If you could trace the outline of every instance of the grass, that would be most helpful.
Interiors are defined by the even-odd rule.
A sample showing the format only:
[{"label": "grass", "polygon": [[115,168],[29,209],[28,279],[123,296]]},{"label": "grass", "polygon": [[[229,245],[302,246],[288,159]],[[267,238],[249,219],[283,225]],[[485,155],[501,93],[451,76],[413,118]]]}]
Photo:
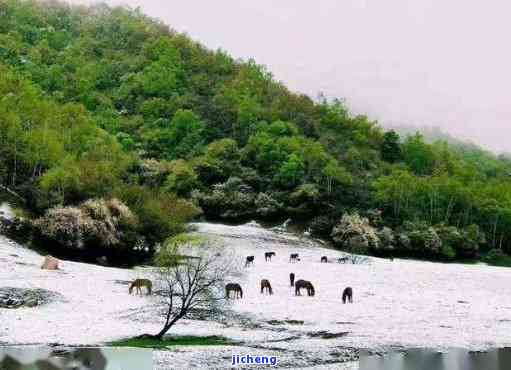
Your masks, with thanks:
[{"label": "grass", "polygon": [[217,336],[174,336],[172,337],[165,337],[161,342],[155,339],[145,338],[129,338],[109,343],[110,346],[119,347],[132,347],[141,348],[164,349],[173,346],[204,346],[227,345],[234,343],[225,337]]}]

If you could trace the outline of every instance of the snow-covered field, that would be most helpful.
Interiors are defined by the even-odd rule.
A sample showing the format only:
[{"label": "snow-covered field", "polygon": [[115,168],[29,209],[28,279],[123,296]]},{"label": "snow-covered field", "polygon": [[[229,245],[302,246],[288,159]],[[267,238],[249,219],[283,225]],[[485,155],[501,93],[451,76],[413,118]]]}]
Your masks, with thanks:
[{"label": "snow-covered field", "polygon": [[[184,347],[171,352],[158,352],[157,363],[164,367],[168,362],[185,367],[206,363],[216,356],[216,366],[228,365],[228,358],[233,353],[277,353],[288,366],[327,366],[343,356],[345,347],[372,348],[399,346],[484,348],[511,345],[511,269],[478,265],[442,264],[397,259],[393,261],[371,258],[367,264],[357,265],[320,262],[320,257],[326,255],[332,260],[343,253],[328,249],[309,239],[271,231],[253,225],[231,226],[204,223],[195,225],[199,232],[217,238],[229,248],[233,248],[241,257],[255,255],[255,266],[243,269],[244,275],[238,281],[244,289],[244,298],[233,302],[231,320],[214,321],[184,320],[173,329],[174,334],[199,335],[222,335],[244,343],[242,347],[220,347],[210,348]],[[138,277],[147,277],[148,271],[141,269],[125,270],[64,261],[61,272],[40,270],[43,257],[0,236],[0,287],[43,288],[61,293],[66,300],[38,307],[12,310],[0,309],[0,342],[12,344],[51,343],[88,345],[159,330],[160,323],[154,307],[155,297],[129,296],[125,282]],[[314,283],[316,297],[295,297],[293,289],[289,287],[289,272]],[[342,305],[341,294],[346,285],[354,289],[354,303]],[[260,295],[260,279],[269,279],[274,290],[274,296]],[[300,253],[301,262],[289,263],[289,253]],[[264,262],[265,251],[277,252],[271,262]],[[324,333],[339,334],[336,338],[324,339]]]}]

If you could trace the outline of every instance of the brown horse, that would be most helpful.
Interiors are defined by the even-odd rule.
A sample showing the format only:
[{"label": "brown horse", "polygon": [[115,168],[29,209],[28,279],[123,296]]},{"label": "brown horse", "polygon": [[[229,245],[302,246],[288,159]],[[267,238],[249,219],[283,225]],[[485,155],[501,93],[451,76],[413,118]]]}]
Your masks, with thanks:
[{"label": "brown horse", "polygon": [[290,273],[290,286],[293,287],[294,285],[295,278],[295,274],[294,273]]},{"label": "brown horse", "polygon": [[310,296],[314,296],[315,294],[315,290],[311,282],[309,281],[302,280],[298,280],[295,284],[295,295],[297,296],[301,295],[300,289],[305,288],[307,291],[307,295]]},{"label": "brown horse", "polygon": [[353,303],[353,291],[351,287],[346,287],[343,292],[342,297],[343,304],[346,304],[346,302]]},{"label": "brown horse", "polygon": [[276,255],[276,253],[274,252],[265,252],[265,261],[271,261],[272,257]]},{"label": "brown horse", "polygon": [[328,260],[327,256],[322,256],[321,259],[321,263],[327,263],[328,261]]},{"label": "brown horse", "polygon": [[129,294],[132,294],[133,288],[136,288],[136,294],[142,294],[142,290],[141,289],[142,287],[146,287],[147,291],[147,295],[150,295],[152,292],[152,283],[150,280],[146,279],[135,279],[130,285],[129,290]]},{"label": "brown horse", "polygon": [[261,281],[261,293],[262,295],[265,289],[271,295],[273,295],[273,291],[270,283],[269,280],[265,279],[264,279],[262,280]]},{"label": "brown horse", "polygon": [[290,257],[289,262],[296,262],[300,260],[299,258],[299,254],[298,253],[294,253],[289,255],[291,256]]},{"label": "brown horse", "polygon": [[231,298],[231,294],[229,293],[233,292],[235,293],[234,296],[235,299],[239,298],[243,298],[243,292],[241,286],[237,283],[230,283],[225,286],[226,291],[226,298]]}]

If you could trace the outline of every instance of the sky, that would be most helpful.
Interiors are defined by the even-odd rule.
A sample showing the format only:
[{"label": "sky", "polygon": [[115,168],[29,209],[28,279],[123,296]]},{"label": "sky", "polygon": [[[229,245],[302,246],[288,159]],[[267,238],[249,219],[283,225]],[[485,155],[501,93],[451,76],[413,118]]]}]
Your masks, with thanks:
[{"label": "sky", "polygon": [[[238,58],[252,58],[265,66],[291,89],[317,97],[320,91],[330,98],[344,98],[354,114],[365,114],[383,124],[399,125],[436,126],[459,138],[470,140],[496,152],[511,151],[511,49],[509,45],[511,4],[508,0],[241,0],[107,0],[107,4],[140,7],[143,12],[162,21],[178,31],[183,32],[213,49],[221,48]],[[93,3],[93,0],[71,0],[76,3]]]}]

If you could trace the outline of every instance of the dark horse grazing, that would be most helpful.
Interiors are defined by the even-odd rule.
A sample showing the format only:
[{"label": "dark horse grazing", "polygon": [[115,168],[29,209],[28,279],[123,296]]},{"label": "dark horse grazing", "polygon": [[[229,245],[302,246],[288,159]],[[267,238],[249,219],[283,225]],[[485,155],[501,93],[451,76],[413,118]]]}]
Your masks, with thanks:
[{"label": "dark horse grazing", "polygon": [[295,295],[297,296],[301,295],[300,289],[305,288],[307,291],[307,295],[310,296],[314,296],[315,294],[315,290],[311,282],[309,281],[302,280],[298,280],[295,284]]},{"label": "dark horse grazing", "polygon": [[269,261],[267,260],[271,261],[273,255],[274,256],[277,254],[274,252],[265,252],[265,261]]},{"label": "dark horse grazing", "polygon": [[225,286],[226,291],[226,298],[231,298],[231,292],[234,292],[234,298],[243,298],[243,292],[241,286],[237,283],[230,283]]},{"label": "dark horse grazing", "polygon": [[294,273],[290,273],[290,286],[293,287],[294,285],[295,275]]},{"label": "dark horse grazing", "polygon": [[290,257],[289,262],[294,262],[299,261],[299,254],[297,253],[292,253],[294,254],[290,254]]},{"label": "dark horse grazing", "polygon": [[348,262],[349,258],[347,257],[342,257],[337,259],[338,263],[344,263]]},{"label": "dark horse grazing", "polygon": [[353,303],[353,291],[351,287],[346,287],[343,292],[342,297],[343,304],[347,303],[345,302]]},{"label": "dark horse grazing", "polygon": [[261,281],[261,293],[262,295],[265,289],[266,289],[269,294],[272,295],[273,293],[273,291],[270,283],[269,280],[265,279],[264,279],[262,280]]},{"label": "dark horse grazing", "polygon": [[324,263],[322,262],[327,263],[328,261],[327,256],[322,256],[321,259],[321,263]]},{"label": "dark horse grazing", "polygon": [[247,256],[246,258],[245,267],[249,267],[247,266],[252,265],[254,264],[254,261],[255,257],[253,256]]}]

